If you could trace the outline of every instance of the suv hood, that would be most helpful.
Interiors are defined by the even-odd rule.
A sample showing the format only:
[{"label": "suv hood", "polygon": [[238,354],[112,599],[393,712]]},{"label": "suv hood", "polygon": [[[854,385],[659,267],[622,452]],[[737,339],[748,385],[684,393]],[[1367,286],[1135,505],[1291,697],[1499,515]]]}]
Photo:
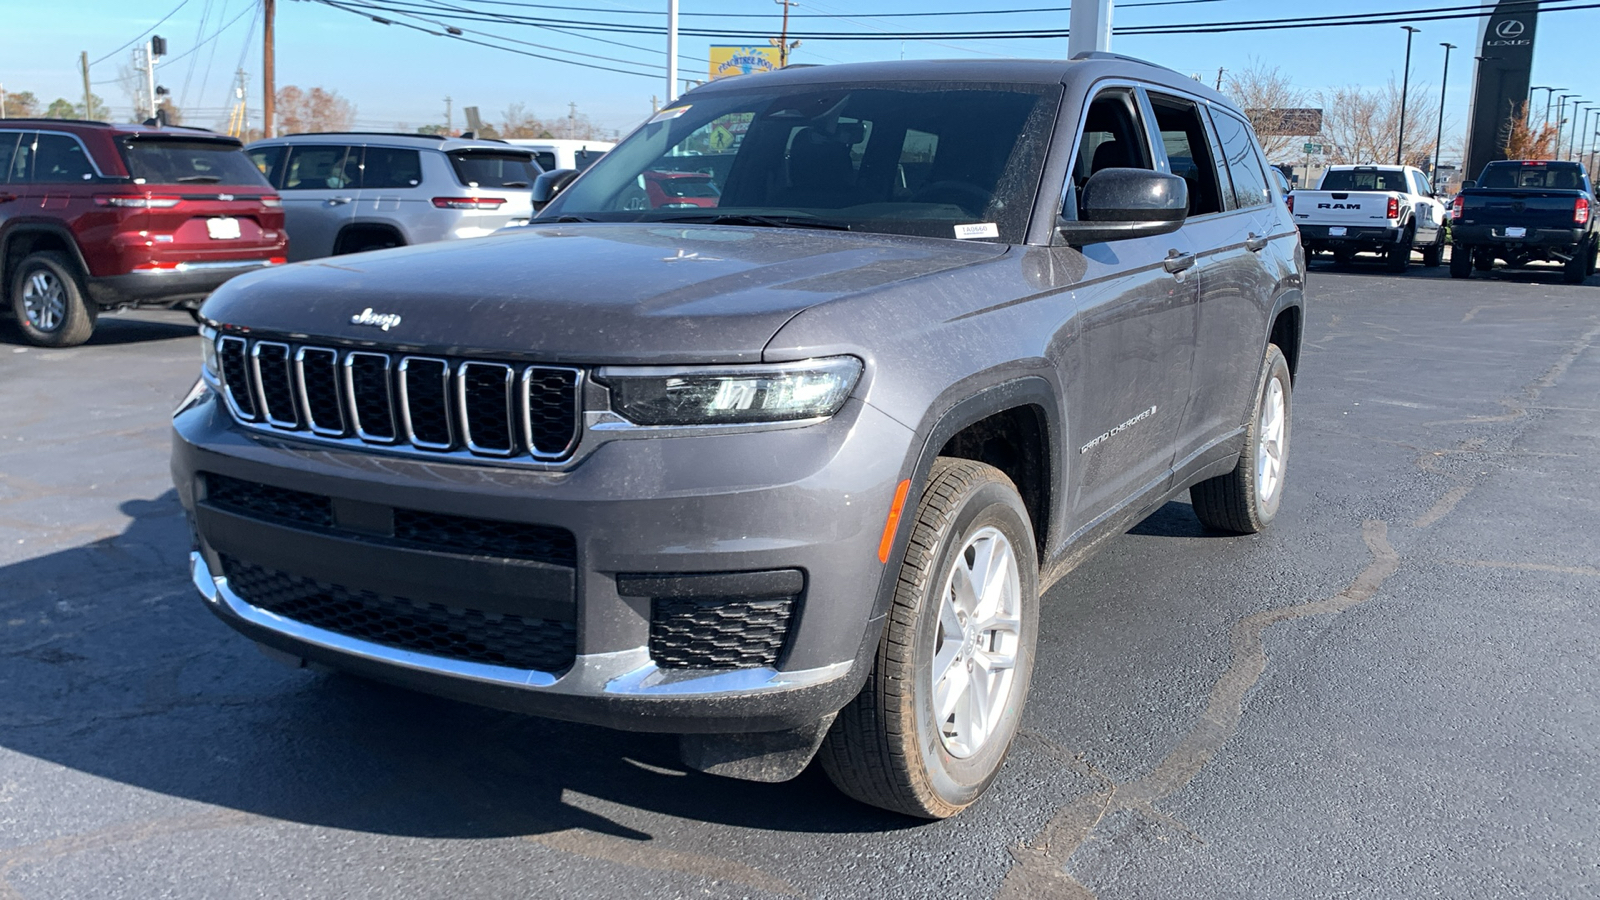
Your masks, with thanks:
[{"label": "suv hood", "polygon": [[1007,245],[814,230],[692,225],[586,223],[532,228],[498,236],[311,261],[229,280],[204,306],[203,316],[216,322],[249,329],[459,355],[508,353],[532,355],[545,362],[610,363],[750,362],[759,360],[764,346],[785,322],[805,308],[843,296],[974,264],[1005,255]]}]

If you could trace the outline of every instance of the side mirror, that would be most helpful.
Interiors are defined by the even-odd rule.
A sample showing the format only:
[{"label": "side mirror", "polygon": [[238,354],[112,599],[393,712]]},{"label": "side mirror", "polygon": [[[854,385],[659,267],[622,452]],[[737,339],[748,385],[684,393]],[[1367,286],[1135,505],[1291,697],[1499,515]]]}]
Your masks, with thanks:
[{"label": "side mirror", "polygon": [[1465,180],[1462,184],[1462,189],[1468,189],[1477,187],[1475,180]]},{"label": "side mirror", "polygon": [[1097,172],[1089,178],[1078,201],[1078,217],[1077,221],[1058,219],[1057,230],[1068,243],[1075,246],[1165,234],[1178,230],[1187,218],[1188,202],[1188,185],[1181,177],[1146,169],[1112,168]]},{"label": "side mirror", "polygon": [[537,177],[532,187],[532,207],[536,214],[540,212],[580,174],[577,169],[557,169],[542,173]]}]

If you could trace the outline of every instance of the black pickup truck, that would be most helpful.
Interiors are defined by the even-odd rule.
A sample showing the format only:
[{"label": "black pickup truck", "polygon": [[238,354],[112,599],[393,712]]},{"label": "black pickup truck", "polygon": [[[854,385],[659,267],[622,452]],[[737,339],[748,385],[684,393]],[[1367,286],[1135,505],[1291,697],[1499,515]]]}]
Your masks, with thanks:
[{"label": "black pickup truck", "polygon": [[1574,162],[1525,160],[1492,162],[1486,166],[1477,182],[1468,181],[1452,205],[1453,238],[1450,271],[1453,278],[1469,278],[1473,268],[1487,273],[1499,259],[1510,267],[1521,267],[1532,261],[1561,261],[1566,282],[1580,284],[1596,269],[1596,254],[1600,244],[1592,212],[1596,198],[1588,174],[1581,164]]}]

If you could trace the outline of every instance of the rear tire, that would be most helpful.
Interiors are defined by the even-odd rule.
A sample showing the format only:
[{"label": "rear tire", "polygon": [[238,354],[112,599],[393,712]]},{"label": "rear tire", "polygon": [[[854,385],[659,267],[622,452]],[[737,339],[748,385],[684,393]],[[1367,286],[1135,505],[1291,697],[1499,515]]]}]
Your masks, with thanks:
[{"label": "rear tire", "polygon": [[1038,567],[1029,515],[1013,483],[1000,470],[974,461],[941,457],[933,463],[926,490],[916,510],[892,605],[871,673],[860,695],[840,711],[817,755],[825,771],[840,791],[864,803],[918,818],[951,817],[975,801],[996,777],[1018,729],[1031,675],[1038,620]]},{"label": "rear tire", "polygon": [[1566,262],[1563,267],[1563,280],[1569,284],[1582,284],[1591,272],[1591,266],[1594,252],[1589,242],[1585,241]]},{"label": "rear tire", "polygon": [[1428,268],[1437,268],[1441,265],[1446,244],[1444,231],[1441,227],[1434,243],[1423,249],[1422,254],[1423,265]]},{"label": "rear tire", "polygon": [[63,252],[41,251],[26,256],[17,267],[11,284],[10,305],[25,340],[37,346],[48,347],[76,346],[87,341],[93,332],[97,309],[88,303],[75,265]]},{"label": "rear tire", "polygon": [[1451,278],[1466,279],[1471,277],[1473,267],[1472,260],[1472,252],[1470,248],[1459,244],[1452,247],[1449,270]]},{"label": "rear tire", "polygon": [[1473,266],[1479,272],[1487,273],[1493,270],[1495,263],[1495,258],[1493,254],[1482,251],[1476,251],[1473,256]]},{"label": "rear tire", "polygon": [[1386,271],[1397,274],[1406,272],[1410,267],[1414,236],[1412,232],[1408,229],[1399,242],[1389,247],[1386,256]]},{"label": "rear tire", "polygon": [[1246,430],[1244,447],[1234,471],[1198,483],[1190,488],[1191,501],[1197,518],[1209,528],[1241,534],[1260,532],[1271,524],[1281,504],[1290,440],[1291,404],[1291,378],[1285,358],[1277,345],[1268,345],[1261,369],[1253,416]]},{"label": "rear tire", "polygon": [[1354,252],[1346,249],[1337,249],[1332,251],[1334,261],[1334,265],[1340,268],[1345,268],[1351,265],[1354,257]]}]

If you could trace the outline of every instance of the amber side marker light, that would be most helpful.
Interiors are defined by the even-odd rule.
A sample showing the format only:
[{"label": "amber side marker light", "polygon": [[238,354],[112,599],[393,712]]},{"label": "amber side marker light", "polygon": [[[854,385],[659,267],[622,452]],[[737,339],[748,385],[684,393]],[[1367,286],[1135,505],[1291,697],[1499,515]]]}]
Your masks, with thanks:
[{"label": "amber side marker light", "polygon": [[886,522],[879,548],[878,555],[881,563],[887,563],[910,487],[910,480],[903,480],[898,486]]}]

